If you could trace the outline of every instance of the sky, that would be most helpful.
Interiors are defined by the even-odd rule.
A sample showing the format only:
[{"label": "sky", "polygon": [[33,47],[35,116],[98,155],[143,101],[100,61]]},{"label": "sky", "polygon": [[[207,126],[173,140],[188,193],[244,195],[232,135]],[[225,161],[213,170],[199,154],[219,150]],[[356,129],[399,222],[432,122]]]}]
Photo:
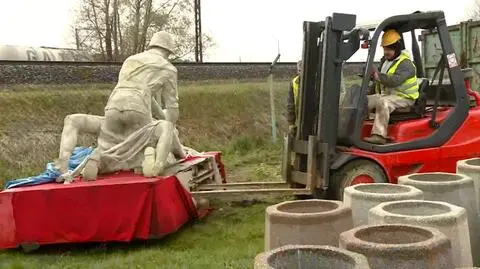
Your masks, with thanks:
[{"label": "sky", "polygon": [[[438,0],[404,0],[400,2],[396,1],[376,0],[363,1],[359,0],[298,0],[294,1],[280,0],[201,0],[202,31],[212,36],[216,45],[205,52],[204,61],[225,61],[229,62],[272,61],[276,56],[279,48],[281,62],[297,61],[301,56],[302,51],[303,32],[302,27],[303,21],[319,21],[335,12],[357,14],[357,24],[380,21],[388,16],[411,13],[418,10],[422,11],[441,10],[445,12],[448,26],[467,19],[475,0],[442,1]],[[57,47],[72,47],[70,26],[74,9],[80,0],[0,0],[0,45],[46,46]]]}]

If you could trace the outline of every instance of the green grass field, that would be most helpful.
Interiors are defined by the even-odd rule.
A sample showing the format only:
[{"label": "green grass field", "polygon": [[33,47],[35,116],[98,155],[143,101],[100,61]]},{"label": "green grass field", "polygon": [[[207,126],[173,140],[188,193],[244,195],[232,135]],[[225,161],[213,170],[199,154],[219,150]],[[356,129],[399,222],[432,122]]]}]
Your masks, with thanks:
[{"label": "green grass field", "polygon": [[[252,268],[254,256],[264,249],[264,208],[281,200],[270,200],[250,204],[211,201],[216,210],[204,220],[188,224],[176,233],[163,239],[128,243],[64,245],[45,246],[32,253],[24,253],[20,250],[0,251],[0,268],[183,268]],[[181,115],[179,126],[180,137],[183,143],[200,151],[221,150],[227,173],[227,181],[239,181],[280,180],[281,139],[275,144],[271,144],[270,109],[268,86],[265,82],[224,81],[181,84],[179,88]],[[0,185],[6,180],[34,175],[42,171],[46,163],[56,159],[64,116],[73,113],[87,113],[101,115],[112,84],[105,85],[17,86],[13,87],[3,86],[0,91]],[[280,139],[287,127],[284,115],[288,81],[275,82],[275,98],[279,136]],[[84,137],[79,140],[84,145],[91,145],[95,140],[91,137]]]}]

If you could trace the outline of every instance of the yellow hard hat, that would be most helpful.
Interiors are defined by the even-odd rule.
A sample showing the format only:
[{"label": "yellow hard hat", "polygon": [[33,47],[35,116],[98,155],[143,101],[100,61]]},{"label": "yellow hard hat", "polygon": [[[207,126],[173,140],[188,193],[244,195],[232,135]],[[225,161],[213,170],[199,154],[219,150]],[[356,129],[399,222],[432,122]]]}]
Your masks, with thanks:
[{"label": "yellow hard hat", "polygon": [[382,41],[381,45],[382,47],[391,45],[399,41],[401,38],[400,34],[395,30],[391,29],[386,31],[385,31],[382,37]]}]

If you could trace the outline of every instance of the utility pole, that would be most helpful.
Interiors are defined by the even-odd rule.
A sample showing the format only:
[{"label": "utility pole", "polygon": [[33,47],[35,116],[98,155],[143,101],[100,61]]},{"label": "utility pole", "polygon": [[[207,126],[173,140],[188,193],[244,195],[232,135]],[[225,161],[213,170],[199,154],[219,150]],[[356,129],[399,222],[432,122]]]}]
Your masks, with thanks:
[{"label": "utility pole", "polygon": [[200,63],[203,62],[203,51],[202,41],[201,20],[201,1],[199,0],[194,0],[194,4],[195,22],[195,61]]},{"label": "utility pole", "polygon": [[273,69],[276,64],[278,61],[281,55],[277,53],[277,55],[273,62],[271,63],[268,76],[268,81],[270,97],[271,118],[272,138],[272,142],[275,144],[277,141],[277,131],[276,120],[275,99],[274,95],[273,76]]},{"label": "utility pole", "polygon": [[77,50],[80,50],[80,41],[79,34],[78,30],[80,29],[76,28],[75,29],[74,28],[75,32],[76,46]]}]

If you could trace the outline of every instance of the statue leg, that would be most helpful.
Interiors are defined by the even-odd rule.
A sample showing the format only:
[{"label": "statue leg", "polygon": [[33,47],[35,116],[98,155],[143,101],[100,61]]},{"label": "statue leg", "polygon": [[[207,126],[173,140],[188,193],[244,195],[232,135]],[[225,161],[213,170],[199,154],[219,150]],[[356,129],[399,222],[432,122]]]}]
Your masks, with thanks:
[{"label": "statue leg", "polygon": [[100,116],[84,114],[71,114],[66,116],[64,120],[64,124],[61,137],[59,154],[59,158],[55,162],[56,167],[62,174],[68,172],[68,162],[71,156],[74,149],[77,145],[78,133],[85,133],[98,134],[100,127],[102,120],[103,122],[104,117]]},{"label": "statue leg", "polygon": [[175,157],[179,159],[182,159],[186,157],[186,154],[183,146],[180,141],[178,129],[175,128],[174,131],[172,145],[172,150],[171,150]]},{"label": "statue leg", "polygon": [[[174,126],[171,122],[167,121],[161,121],[161,123],[156,126],[155,133],[155,138],[157,138],[156,145],[155,149],[151,147],[146,147],[144,154],[144,160],[142,166],[143,175],[147,177],[157,176],[163,172],[168,154],[172,151],[174,139]],[[179,139],[177,142],[179,143]]]}]

